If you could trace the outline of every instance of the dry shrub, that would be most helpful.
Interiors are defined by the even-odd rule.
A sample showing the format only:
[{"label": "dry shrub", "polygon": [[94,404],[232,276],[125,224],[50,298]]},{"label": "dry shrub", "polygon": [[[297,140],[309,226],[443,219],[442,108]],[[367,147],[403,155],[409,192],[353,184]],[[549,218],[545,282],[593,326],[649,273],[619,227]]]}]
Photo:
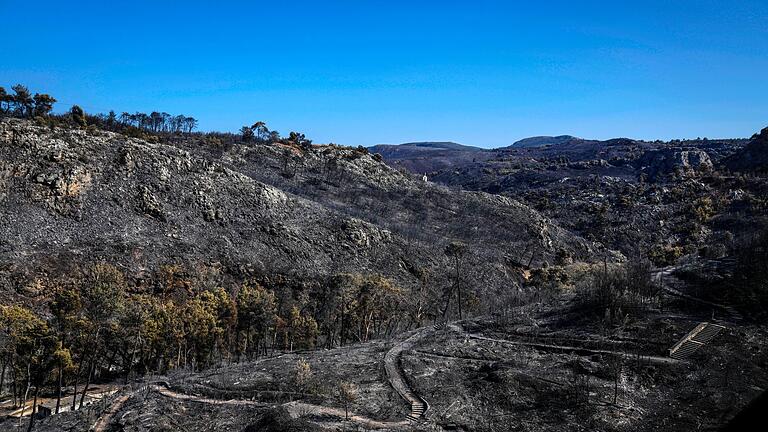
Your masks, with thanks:
[{"label": "dry shrub", "polygon": [[640,259],[631,261],[620,266],[596,271],[579,284],[577,295],[577,306],[585,311],[586,315],[601,316],[609,325],[625,321],[630,314],[637,314],[658,303],[660,290],[658,285],[652,280],[650,263]]}]

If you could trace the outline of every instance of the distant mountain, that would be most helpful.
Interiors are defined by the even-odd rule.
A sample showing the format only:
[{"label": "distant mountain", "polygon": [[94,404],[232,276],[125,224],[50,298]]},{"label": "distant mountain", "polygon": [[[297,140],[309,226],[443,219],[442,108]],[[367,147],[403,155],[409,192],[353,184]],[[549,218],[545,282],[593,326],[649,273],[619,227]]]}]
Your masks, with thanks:
[{"label": "distant mountain", "polygon": [[490,155],[489,151],[478,147],[464,145],[453,142],[412,142],[396,145],[382,144],[369,147],[370,152],[381,154],[387,164],[397,167],[403,167],[410,171],[420,173],[428,173],[452,167],[461,166],[478,161],[486,160]]},{"label": "distant mountain", "polygon": [[407,142],[409,143],[395,144],[379,144],[368,148],[372,152],[400,152],[398,153],[413,151],[419,152],[424,151],[460,151],[479,152],[484,151],[484,149],[477,147],[465,145],[453,142]]},{"label": "distant mountain", "polygon": [[562,135],[558,136],[538,136],[526,138],[517,141],[508,147],[522,148],[531,147],[539,147],[549,145],[557,145],[569,142],[575,140],[581,140],[580,138],[569,135]]},{"label": "distant mountain", "polygon": [[725,167],[732,171],[743,172],[753,172],[768,173],[768,127],[765,127],[759,134],[755,134],[747,145],[741,150],[726,159],[724,162]]}]

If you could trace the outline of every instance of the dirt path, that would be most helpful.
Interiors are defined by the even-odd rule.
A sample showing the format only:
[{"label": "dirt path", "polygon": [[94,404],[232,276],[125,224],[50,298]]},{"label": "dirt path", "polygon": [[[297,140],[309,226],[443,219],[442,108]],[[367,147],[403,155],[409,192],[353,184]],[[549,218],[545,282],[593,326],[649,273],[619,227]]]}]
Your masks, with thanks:
[{"label": "dirt path", "polygon": [[[417,422],[422,420],[429,406],[427,402],[413,391],[409,385],[400,364],[400,358],[403,351],[412,349],[421,338],[432,335],[436,330],[434,326],[422,328],[409,337],[397,343],[385,354],[384,363],[385,369],[389,382],[396,391],[411,408],[410,412],[405,419],[398,421],[381,421],[350,413],[348,420],[371,429],[397,429],[410,426]],[[176,392],[168,388],[167,384],[152,384],[152,389],[167,397],[179,400],[218,405],[226,405],[249,406],[264,408],[278,406],[256,401],[237,399],[224,400],[208,398]],[[281,405],[295,418],[308,415],[327,416],[346,418],[346,412],[342,409],[317,405],[295,401]],[[106,415],[102,420],[107,425],[111,417]],[[335,425],[326,423],[323,426],[333,427]]]},{"label": "dirt path", "polygon": [[[345,418],[345,411],[341,409],[297,402],[292,402],[282,406],[288,410],[292,417],[308,415],[325,415]],[[354,414],[350,412],[349,421],[357,423],[371,429],[397,429],[412,425],[412,422],[408,420],[394,421],[381,421]],[[330,424],[322,425],[320,426],[334,427]]]},{"label": "dirt path", "polygon": [[429,407],[428,403],[414,392],[407,383],[406,378],[400,365],[400,358],[403,351],[412,349],[416,344],[417,341],[426,336],[431,336],[436,331],[436,327],[426,327],[419,330],[414,334],[408,338],[396,344],[393,348],[389,350],[385,356],[385,369],[389,380],[392,386],[405,401],[410,405],[411,411],[407,417],[408,420],[417,421],[424,416]]},{"label": "dirt path", "polygon": [[[29,398],[25,403],[23,407],[11,408],[11,400],[0,403],[0,416],[21,417],[28,416],[31,412],[33,399]],[[95,387],[86,394],[86,401],[84,405],[89,405],[94,402],[117,392],[113,389],[105,390],[99,387]],[[56,398],[52,397],[39,397],[37,401],[38,406],[41,405],[54,410],[56,402]],[[60,412],[65,412],[70,411],[71,401],[74,395],[63,395],[61,401]]]},{"label": "dirt path", "polygon": [[161,394],[172,399],[195,402],[210,404],[225,405],[248,406],[253,406],[263,408],[268,408],[273,406],[273,405],[261,402],[241,399],[235,399],[225,400],[208,398],[176,392],[164,385],[152,384],[151,388]]},{"label": "dirt path", "polygon": [[133,393],[126,393],[116,398],[111,405],[108,411],[101,416],[93,426],[90,431],[97,432],[104,432],[107,428],[111,422],[114,416],[122,407],[128,399],[133,396]]},{"label": "dirt path", "polygon": [[[509,340],[486,337],[479,334],[466,332],[460,325],[454,323],[447,326],[451,331],[458,333],[472,339],[481,340],[498,343],[526,346],[549,351],[570,352],[590,354],[602,354],[619,355],[637,359],[639,354],[616,350],[594,349],[589,348],[550,344]],[[683,361],[667,357],[648,355],[640,355],[639,360],[649,363],[658,364],[679,364]]]},{"label": "dirt path", "polygon": [[654,364],[662,364],[666,365],[683,363],[682,361],[667,357],[658,356],[640,355],[633,353],[611,350],[595,349],[567,346],[546,344],[531,342],[516,341],[486,337],[478,334],[465,333],[469,338],[499,343],[526,346],[551,351],[557,351],[566,353],[570,352],[590,354],[606,354],[624,356],[630,358],[639,358],[639,361]]},{"label": "dirt path", "polygon": [[[300,402],[292,402],[284,404],[269,404],[257,401],[237,399],[224,400],[208,398],[177,392],[170,389],[165,385],[153,384],[151,388],[166,397],[178,400],[216,405],[248,406],[260,408],[273,408],[279,406],[284,407],[294,418],[307,415],[316,415],[320,416],[324,415],[345,418],[345,413],[343,409],[316,405]],[[407,421],[391,422],[374,420],[366,417],[357,415],[350,413],[348,420],[375,429],[403,427],[411,423]]]}]

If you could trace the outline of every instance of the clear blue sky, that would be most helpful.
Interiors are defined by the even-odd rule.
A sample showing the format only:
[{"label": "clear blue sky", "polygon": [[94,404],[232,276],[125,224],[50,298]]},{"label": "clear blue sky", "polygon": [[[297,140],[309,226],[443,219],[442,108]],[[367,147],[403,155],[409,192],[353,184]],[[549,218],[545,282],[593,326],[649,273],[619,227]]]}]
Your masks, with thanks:
[{"label": "clear blue sky", "polygon": [[0,0],[3,40],[0,44],[0,86],[25,83],[32,91],[47,92],[60,99],[59,111],[76,102],[89,111],[164,111],[196,116],[203,130],[231,130],[261,119],[282,133],[297,129],[318,142],[363,145],[421,140],[449,140],[486,147],[507,145],[527,135],[570,134],[592,138],[746,137],[768,125],[768,1],[518,2],[464,1],[296,1],[284,2],[60,1]]}]

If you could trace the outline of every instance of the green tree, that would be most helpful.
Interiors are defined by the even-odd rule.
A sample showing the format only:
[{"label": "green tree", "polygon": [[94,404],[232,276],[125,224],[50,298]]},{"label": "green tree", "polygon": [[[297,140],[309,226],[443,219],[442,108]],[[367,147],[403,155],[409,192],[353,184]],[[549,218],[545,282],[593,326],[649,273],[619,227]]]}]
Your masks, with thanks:
[{"label": "green tree", "polygon": [[5,114],[9,112],[11,105],[13,101],[13,96],[7,93],[6,89],[0,85],[0,114]]},{"label": "green tree", "polygon": [[33,98],[27,87],[20,84],[18,84],[12,87],[12,89],[15,93],[13,97],[13,102],[15,106],[15,115],[22,117],[26,117],[32,115]]},{"label": "green tree", "polygon": [[295,145],[305,150],[309,150],[311,147],[312,141],[306,138],[305,134],[296,132],[290,132],[287,141],[290,144]]},{"label": "green tree", "polygon": [[[13,386],[14,400],[18,399],[23,407],[26,403],[30,391],[34,386],[34,394],[33,415],[39,390],[48,375],[55,348],[55,341],[46,323],[31,310],[20,306],[0,306],[0,339],[2,343],[2,355],[10,362],[13,378]],[[26,374],[26,384],[23,397],[19,391],[18,381],[21,374]],[[34,418],[30,418],[29,430],[31,430]]]},{"label": "green tree", "polygon": [[99,354],[101,351],[104,333],[108,332],[117,326],[119,315],[124,305],[125,293],[125,283],[124,276],[120,270],[110,264],[97,264],[89,269],[83,284],[81,292],[83,308],[83,318],[85,323],[81,328],[87,332],[85,349],[87,353],[83,359],[87,364],[85,385],[82,391],[80,402],[81,407],[100,358]]},{"label": "green tree", "polygon": [[310,348],[314,347],[318,332],[318,327],[314,318],[301,312],[297,306],[293,306],[290,310],[287,322],[288,324],[285,328],[286,332],[288,348],[291,352],[295,347],[302,348]]},{"label": "green tree", "polygon": [[247,126],[243,126],[240,130],[240,133],[242,137],[242,141],[245,142],[251,142],[254,138],[254,132],[252,128]]},{"label": "green tree", "polygon": [[251,129],[255,134],[256,139],[260,141],[266,141],[270,136],[270,132],[266,125],[266,123],[262,121],[258,121],[252,125]]},{"label": "green tree", "polygon": [[73,105],[70,110],[70,117],[74,123],[78,126],[83,127],[87,126],[87,123],[83,109],[77,105]]},{"label": "green tree", "polygon": [[72,286],[61,286],[54,292],[52,300],[49,305],[49,309],[52,315],[52,324],[58,339],[59,347],[57,351],[57,399],[56,412],[59,413],[62,389],[62,384],[65,374],[71,373],[75,363],[70,347],[74,345],[78,339],[78,330],[84,322],[79,319],[82,311],[82,304],[79,291]]},{"label": "green tree", "polygon": [[312,378],[312,374],[311,367],[308,361],[304,359],[299,359],[296,364],[295,369],[294,380],[298,391],[305,392],[309,386]]},{"label": "green tree", "polygon": [[61,342],[59,341],[53,354],[53,363],[56,369],[57,379],[57,398],[55,412],[57,414],[59,413],[61,404],[63,381],[65,374],[73,371],[75,366],[70,350],[62,346]]},{"label": "green tree", "polygon": [[241,336],[240,351],[249,357],[254,351],[259,356],[260,349],[266,352],[270,332],[273,332],[276,321],[276,299],[274,293],[257,284],[244,284],[236,296],[237,318],[238,316],[237,329]]},{"label": "green tree", "polygon": [[52,111],[54,103],[56,102],[56,99],[47,94],[36,93],[33,98],[34,102],[34,116],[46,116]]}]

